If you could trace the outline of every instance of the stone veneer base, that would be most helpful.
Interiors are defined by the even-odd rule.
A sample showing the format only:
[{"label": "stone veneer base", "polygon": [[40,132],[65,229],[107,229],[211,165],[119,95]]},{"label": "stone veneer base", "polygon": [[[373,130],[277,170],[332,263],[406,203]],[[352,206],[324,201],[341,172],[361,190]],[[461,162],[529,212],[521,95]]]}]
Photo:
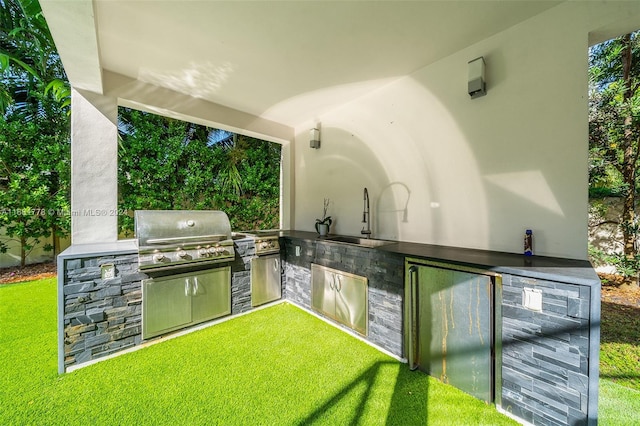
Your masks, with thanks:
[{"label": "stone veneer base", "polygon": [[[140,344],[106,356],[82,363],[73,365],[66,369],[67,373],[110,359],[148,347],[201,330],[214,326],[239,317],[280,304],[289,302],[283,299],[281,299],[254,308],[254,309],[229,316],[222,317],[217,319],[202,323],[180,330],[166,334],[152,340],[144,341]],[[301,308],[292,302],[291,304],[299,308]],[[382,350],[380,347],[376,349]]]},{"label": "stone veneer base", "polygon": [[[396,251],[376,250],[329,242],[298,232],[293,236],[285,235],[281,240],[283,299],[255,308],[250,305],[250,268],[255,249],[251,239],[236,241],[236,259],[232,263],[232,315],[147,341],[141,340],[141,280],[148,277],[138,271],[136,247],[130,241],[94,246],[73,246],[58,257],[58,288],[59,372],[71,371],[84,366],[223,322],[240,315],[287,301],[397,359],[404,361],[403,322],[404,261],[407,256],[419,256],[424,250],[455,257],[455,249],[400,243]],[[597,419],[600,289],[597,278],[591,278],[582,262],[539,258],[533,268],[520,268],[514,255],[496,253],[497,259],[506,260],[503,267],[491,268],[502,275],[501,321],[502,325],[502,398],[497,408],[525,424],[573,425],[595,424]],[[369,334],[362,336],[311,310],[310,267],[313,263],[365,276],[369,279]],[[541,289],[545,301],[542,313],[534,313],[521,307],[521,293],[524,286]],[[101,279],[100,268],[102,264],[113,264],[117,271],[113,278]],[[494,254],[460,249],[461,257],[490,258]],[[425,259],[440,258],[422,253]]]}]

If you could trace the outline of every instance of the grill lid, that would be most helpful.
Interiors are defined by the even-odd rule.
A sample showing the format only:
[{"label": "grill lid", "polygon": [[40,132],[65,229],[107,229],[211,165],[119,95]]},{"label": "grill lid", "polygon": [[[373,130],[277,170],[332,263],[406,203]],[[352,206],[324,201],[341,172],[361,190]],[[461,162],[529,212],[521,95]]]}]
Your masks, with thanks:
[{"label": "grill lid", "polygon": [[208,242],[213,242],[231,239],[231,227],[227,214],[221,211],[201,210],[136,210],[135,215],[135,222],[136,236],[140,248],[155,247],[159,245],[171,245],[176,246],[187,243]]},{"label": "grill lid", "polygon": [[224,212],[207,210],[200,211],[190,210],[137,210],[135,214],[135,226],[139,252],[139,263],[140,269],[151,270],[161,270],[178,267],[182,268],[190,265],[216,263],[233,260],[235,256],[229,219]]}]

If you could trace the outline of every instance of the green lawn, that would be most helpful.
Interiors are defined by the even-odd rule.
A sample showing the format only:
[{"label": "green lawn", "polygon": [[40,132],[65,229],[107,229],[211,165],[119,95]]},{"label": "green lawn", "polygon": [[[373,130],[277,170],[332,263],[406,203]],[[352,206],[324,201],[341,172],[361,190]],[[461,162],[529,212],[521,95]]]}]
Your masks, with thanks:
[{"label": "green lawn", "polygon": [[[315,424],[412,425],[488,425],[517,424],[481,402],[418,372],[411,372],[402,364],[291,305],[282,304],[61,376],[57,376],[56,321],[56,280],[50,279],[26,283],[0,286],[0,425],[166,424],[285,425]],[[601,378],[599,416],[600,425],[621,425],[640,424],[640,391]],[[625,343],[619,332],[614,340],[608,333],[621,318],[606,315],[603,319],[603,372],[613,378],[629,378],[627,373],[615,375],[615,371],[633,371],[631,381],[619,381],[627,385],[637,383],[638,367],[626,368],[639,346]],[[622,333],[635,333],[638,329],[627,327]]]},{"label": "green lawn", "polygon": [[640,391],[623,386],[606,379],[600,379],[599,410],[599,426],[619,426],[640,425]]},{"label": "green lawn", "polygon": [[640,308],[607,302],[602,302],[602,311],[600,367],[600,377],[609,379],[621,385],[640,391]]},{"label": "green lawn", "polygon": [[56,285],[54,279],[0,286],[0,424],[128,425],[161,424],[288,425],[315,424],[338,425],[512,425],[517,424],[496,412],[494,408],[420,373],[409,371],[406,366],[293,306],[282,304],[60,376],[56,373]]},{"label": "green lawn", "polygon": [[601,328],[600,377],[599,417],[601,425],[610,425],[623,426],[640,424],[640,309],[634,307],[602,301]]}]

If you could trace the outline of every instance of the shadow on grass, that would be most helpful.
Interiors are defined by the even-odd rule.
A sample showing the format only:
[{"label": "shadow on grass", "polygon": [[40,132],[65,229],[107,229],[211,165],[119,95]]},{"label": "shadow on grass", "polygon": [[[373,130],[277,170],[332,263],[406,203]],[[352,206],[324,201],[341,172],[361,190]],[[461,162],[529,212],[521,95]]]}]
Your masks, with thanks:
[{"label": "shadow on grass", "polygon": [[634,345],[640,345],[640,308],[628,305],[602,301],[601,304],[601,343],[626,343]]},{"label": "shadow on grass", "polygon": [[364,385],[366,389],[360,397],[359,402],[353,411],[351,421],[345,425],[357,425],[364,415],[369,397],[378,376],[384,366],[398,366],[398,373],[386,420],[386,425],[428,424],[427,410],[428,380],[420,381],[421,385],[416,386],[416,373],[411,371],[405,364],[398,365],[398,361],[381,361],[374,364],[323,404],[318,407],[303,420],[299,423],[305,425],[317,423],[322,423],[324,414],[334,406],[340,404],[341,400],[347,397],[351,392]]}]

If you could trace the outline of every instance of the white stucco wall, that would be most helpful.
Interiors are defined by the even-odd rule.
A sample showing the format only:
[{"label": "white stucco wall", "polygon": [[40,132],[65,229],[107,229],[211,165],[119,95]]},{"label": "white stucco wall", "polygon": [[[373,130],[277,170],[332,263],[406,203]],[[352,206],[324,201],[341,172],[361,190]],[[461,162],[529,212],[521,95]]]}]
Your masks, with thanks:
[{"label": "white stucco wall", "polygon": [[[536,254],[585,259],[587,255],[587,153],[588,134],[587,79],[589,31],[608,25],[625,14],[624,8],[608,8],[595,4],[564,4],[454,54],[317,118],[322,127],[322,146],[320,150],[309,149],[308,129],[315,123],[309,122],[297,127],[295,159],[295,225],[297,229],[313,230],[315,219],[321,216],[323,197],[333,200],[329,213],[335,219],[332,233],[357,235],[362,228],[363,188],[367,186],[373,203],[372,208],[374,237],[520,253],[525,229],[533,229]],[[467,61],[484,55],[487,66],[487,96],[471,100],[466,92]]]},{"label": "white stucco wall", "polygon": [[72,244],[81,244],[111,242],[117,241],[117,218],[118,214],[117,203],[118,188],[117,181],[117,152],[118,148],[117,131],[117,98],[72,89],[71,132],[71,236]]}]

